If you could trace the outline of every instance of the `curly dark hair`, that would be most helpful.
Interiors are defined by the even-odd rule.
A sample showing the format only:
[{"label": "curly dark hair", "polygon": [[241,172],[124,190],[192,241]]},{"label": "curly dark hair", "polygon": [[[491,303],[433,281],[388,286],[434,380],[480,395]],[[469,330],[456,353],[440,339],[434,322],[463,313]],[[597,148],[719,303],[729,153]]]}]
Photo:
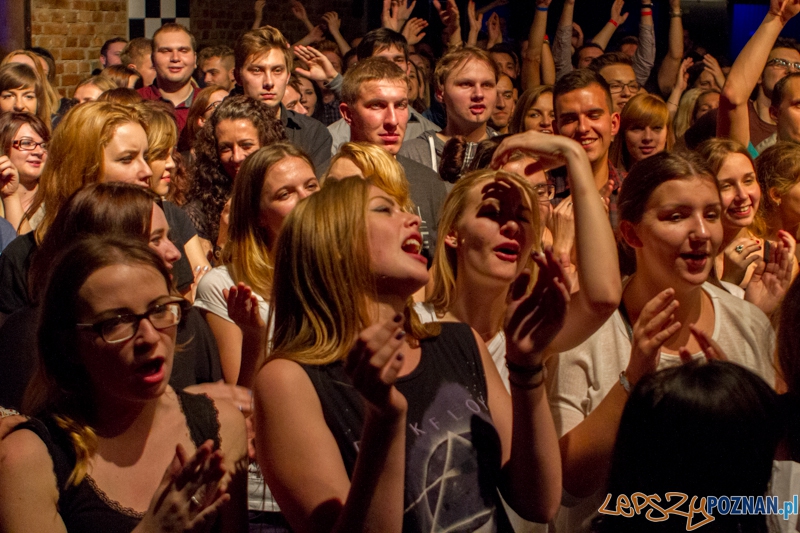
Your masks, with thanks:
[{"label": "curly dark hair", "polygon": [[[264,146],[287,139],[282,122],[277,117],[277,108],[271,108],[259,101],[249,97],[241,95],[226,98],[200,130],[195,143],[195,161],[192,171],[192,184],[189,196],[192,206],[188,213],[198,227],[198,231],[216,243],[219,226],[219,220],[225,204],[232,194],[233,177],[227,175],[220,161],[217,148],[216,127],[222,120],[250,120],[258,132],[260,146]],[[205,223],[199,223],[203,218]]]}]

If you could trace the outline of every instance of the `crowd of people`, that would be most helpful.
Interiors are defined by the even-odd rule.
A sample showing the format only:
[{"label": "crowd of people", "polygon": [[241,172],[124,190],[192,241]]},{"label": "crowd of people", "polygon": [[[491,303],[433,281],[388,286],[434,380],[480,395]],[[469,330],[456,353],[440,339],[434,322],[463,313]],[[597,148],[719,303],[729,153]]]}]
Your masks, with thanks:
[{"label": "crowd of people", "polygon": [[[711,497],[777,498],[788,503],[800,492],[800,250],[800,44],[780,34],[800,9],[800,0],[772,0],[763,21],[733,62],[715,58],[684,33],[680,0],[665,0],[658,14],[669,17],[668,50],[658,53],[651,0],[613,0],[609,21],[591,40],[573,20],[577,1],[565,0],[552,39],[545,35],[552,0],[532,0],[530,34],[513,39],[497,12],[468,1],[464,18],[455,0],[433,0],[443,32],[433,36],[407,0],[384,0],[380,27],[347,41],[335,11],[313,23],[299,0],[290,6],[309,34],[290,44],[256,1],[252,28],[228,46],[199,47],[189,28],[167,22],[148,39],[110,39],[100,50],[101,69],[62,96],[52,85],[56,62],[44,48],[12,51],[0,67],[0,531],[227,532],[485,531],[554,533],[689,530],[688,509],[654,516],[635,497],[667,509],[674,494],[685,494],[707,532],[794,532],[798,514],[728,513]],[[638,35],[617,34],[633,9],[640,10]]]}]

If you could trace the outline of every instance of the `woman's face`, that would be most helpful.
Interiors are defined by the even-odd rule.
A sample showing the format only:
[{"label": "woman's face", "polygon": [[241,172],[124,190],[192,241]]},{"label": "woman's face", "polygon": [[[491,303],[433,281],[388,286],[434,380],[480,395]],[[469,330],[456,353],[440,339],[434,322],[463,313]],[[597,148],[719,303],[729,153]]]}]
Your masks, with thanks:
[{"label": "woman's face", "polygon": [[338,157],[330,166],[327,175],[328,178],[339,180],[351,176],[357,176],[364,177],[361,169],[348,157]]},{"label": "woman's face", "polygon": [[146,188],[150,186],[150,180],[152,173],[146,159],[148,143],[146,134],[141,124],[130,122],[118,126],[108,144],[104,150],[104,154],[102,182],[124,182],[139,185]]},{"label": "woman's face", "polygon": [[270,167],[265,176],[260,201],[260,217],[259,224],[268,231],[272,243],[277,237],[283,222],[299,201],[319,191],[319,183],[311,166],[302,159],[295,157],[286,157]]},{"label": "woman's face", "polygon": [[719,193],[714,183],[699,177],[666,181],[653,191],[647,202],[642,220],[633,226],[637,242],[626,239],[637,250],[637,273],[643,273],[659,284],[675,288],[699,286],[707,280],[723,236]]},{"label": "woman's face", "polygon": [[455,226],[446,237],[446,245],[456,250],[458,275],[467,277],[468,282],[482,285],[499,283],[508,286],[527,264],[531,248],[536,237],[530,219],[537,214],[531,212],[520,188],[512,182],[501,178],[479,183],[469,192],[463,211]]},{"label": "woman's face", "polygon": [[[37,143],[42,143],[43,139],[34,130],[29,124],[22,124],[14,137],[12,147],[9,154],[9,159],[19,172],[20,180],[26,183],[38,180],[41,174],[47,158],[47,150]],[[31,141],[37,145],[31,150],[24,150],[19,143],[27,144]]]},{"label": "woman's face", "polygon": [[532,130],[553,135],[553,125],[555,118],[552,93],[546,92],[541,94],[531,106],[526,113],[524,121],[524,130],[528,131]]},{"label": "woman's face", "polygon": [[[132,339],[116,343],[110,343],[92,329],[80,329],[79,350],[82,364],[89,374],[98,401],[112,398],[129,402],[140,402],[159,397],[166,389],[172,367],[177,325],[157,330],[149,319],[142,319],[134,324],[135,333]],[[170,300],[169,290],[163,276],[153,267],[135,263],[131,264],[115,264],[101,268],[90,275],[78,292],[78,324],[96,324],[124,314],[143,314]]]},{"label": "woman's face", "polygon": [[163,210],[159,205],[154,204],[151,219],[151,227],[148,245],[161,257],[168,269],[172,270],[174,263],[181,258],[180,252],[169,237],[169,233],[170,229]]},{"label": "woman's face", "polygon": [[716,93],[715,92],[701,95],[696,103],[697,110],[694,119],[695,121],[707,113],[713,110],[718,109],[720,100],[720,93]]},{"label": "woman's face", "polygon": [[625,137],[626,147],[631,160],[631,164],[661,152],[666,149],[667,133],[666,125],[659,125],[649,126],[635,125],[625,130]]},{"label": "woman's face", "polygon": [[776,194],[773,189],[773,198],[779,197],[779,209],[781,220],[785,229],[791,232],[796,237],[798,233],[797,229],[800,224],[800,181],[791,187],[787,193],[781,196]]},{"label": "woman's face", "polygon": [[416,66],[412,66],[409,70],[409,85],[408,98],[410,102],[414,101],[419,97],[420,87],[417,70]]},{"label": "woman's face", "polygon": [[210,97],[202,118],[198,119],[201,127],[204,125],[205,121],[209,119],[217,108],[228,95],[228,92],[223,90],[213,92]]},{"label": "woman's face", "polygon": [[298,76],[301,85],[300,98],[300,103],[307,109],[309,117],[313,115],[317,104],[317,97],[312,82],[308,79],[301,76]]},{"label": "woman's face", "polygon": [[224,119],[217,124],[215,131],[217,146],[218,156],[228,177],[235,178],[241,165],[248,155],[258,150],[261,146],[257,129],[250,119]]},{"label": "woman's face", "polygon": [[721,90],[721,87],[718,86],[716,80],[714,76],[711,72],[707,70],[703,70],[698,77],[694,84],[694,88],[699,88],[705,90],[714,89]]},{"label": "woman's face", "polygon": [[34,87],[24,87],[20,88],[3,90],[0,94],[0,112],[27,112],[31,114],[36,114],[38,107],[38,101]]},{"label": "woman's face", "polygon": [[547,177],[541,164],[535,158],[525,155],[520,158],[509,162],[502,166],[501,169],[510,172],[514,173],[524,178],[533,186],[537,193],[537,202],[539,211],[540,223],[540,228],[543,229],[548,222],[552,214],[553,208],[550,200]]},{"label": "woman's face", "polygon": [[403,210],[390,195],[377,187],[371,185],[366,218],[371,271],[376,280],[379,294],[393,294],[406,298],[424,286],[428,281],[427,259],[421,254],[423,241],[419,230],[420,218]]},{"label": "woman's face", "polygon": [[175,170],[176,166],[173,156],[174,149],[169,151],[165,159],[150,159],[148,162],[152,172],[150,180],[150,189],[158,195],[163,196],[168,195],[173,171]]},{"label": "woman's face", "polygon": [[744,228],[752,224],[759,207],[761,199],[761,190],[756,177],[754,168],[749,159],[744,154],[732,153],[725,158],[724,162],[717,175],[722,205],[722,224],[727,227]]},{"label": "woman's face", "polygon": [[103,91],[100,88],[93,84],[87,84],[76,89],[73,98],[75,100],[79,103],[82,103],[90,101],[96,101],[97,99]]}]

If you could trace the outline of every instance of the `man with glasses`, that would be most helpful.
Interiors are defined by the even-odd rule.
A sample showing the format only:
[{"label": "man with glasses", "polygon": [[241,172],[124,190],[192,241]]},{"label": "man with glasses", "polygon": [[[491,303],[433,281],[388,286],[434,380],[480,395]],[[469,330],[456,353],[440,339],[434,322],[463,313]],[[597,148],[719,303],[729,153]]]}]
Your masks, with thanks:
[{"label": "man with glasses", "polygon": [[623,52],[614,52],[601,55],[594,60],[590,67],[593,71],[601,75],[609,85],[615,112],[621,113],[626,103],[639,92],[641,88],[634,72],[632,58]]},{"label": "man with glasses", "polygon": [[[722,91],[718,116],[717,134],[721,137],[728,137],[747,146],[753,157],[775,142],[777,130],[776,115],[770,111],[776,84],[788,74],[800,70],[800,52],[796,41],[778,37],[788,21],[800,11],[800,1],[771,0],[770,9],[761,24],[735,60]],[[750,95],[757,86],[756,100],[750,100]]]}]

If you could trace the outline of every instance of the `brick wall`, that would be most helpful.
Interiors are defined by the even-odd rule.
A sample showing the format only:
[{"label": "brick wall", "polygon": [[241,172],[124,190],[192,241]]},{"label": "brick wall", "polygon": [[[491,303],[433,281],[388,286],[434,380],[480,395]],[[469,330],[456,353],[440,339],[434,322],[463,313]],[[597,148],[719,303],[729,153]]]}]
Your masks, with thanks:
[{"label": "brick wall", "polygon": [[[215,0],[191,0],[191,30],[196,35],[200,46],[226,44],[232,46],[240,34],[250,29],[254,19],[254,0],[246,0],[234,3],[222,3]],[[316,24],[321,22],[321,15],[328,11],[337,11],[342,21],[341,31],[347,41],[364,33],[366,25],[362,16],[363,6],[360,1],[338,0],[305,0],[304,4],[311,21]],[[290,42],[295,42],[304,36],[307,32],[303,24],[292,15],[288,0],[267,0],[262,23],[271,25],[280,29]]]},{"label": "brick wall", "polygon": [[45,47],[53,53],[57,65],[54,86],[64,96],[70,96],[75,85],[81,80],[89,76],[92,70],[99,67],[99,49],[107,39],[118,36],[127,37],[127,0],[31,0],[31,45]]}]

